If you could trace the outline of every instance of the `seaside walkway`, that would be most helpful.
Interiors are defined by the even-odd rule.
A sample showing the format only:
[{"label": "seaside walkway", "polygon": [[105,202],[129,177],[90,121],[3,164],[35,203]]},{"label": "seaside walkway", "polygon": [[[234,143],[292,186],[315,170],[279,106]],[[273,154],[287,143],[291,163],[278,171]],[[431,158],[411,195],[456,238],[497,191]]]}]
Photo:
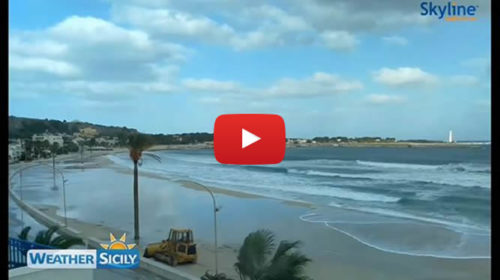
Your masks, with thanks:
[{"label": "seaside walkway", "polygon": [[[150,259],[140,258],[140,268],[132,270],[60,270],[54,269],[40,270],[36,270],[25,267],[9,270],[9,278],[16,279],[70,279],[74,280],[85,279],[157,279],[180,280],[193,280],[199,278],[159,262]],[[109,242],[109,233],[114,231],[113,229],[100,225],[91,224],[68,218],[65,225],[65,219],[55,214],[55,209],[48,207],[36,207],[25,202],[13,190],[11,185],[9,185],[9,194],[15,203],[26,213],[39,223],[47,227],[58,226],[61,233],[81,238],[84,242],[86,248],[100,248],[100,244]],[[21,164],[10,170],[9,183],[12,178],[21,168],[29,166]],[[143,253],[143,249],[139,246],[141,257]]]}]

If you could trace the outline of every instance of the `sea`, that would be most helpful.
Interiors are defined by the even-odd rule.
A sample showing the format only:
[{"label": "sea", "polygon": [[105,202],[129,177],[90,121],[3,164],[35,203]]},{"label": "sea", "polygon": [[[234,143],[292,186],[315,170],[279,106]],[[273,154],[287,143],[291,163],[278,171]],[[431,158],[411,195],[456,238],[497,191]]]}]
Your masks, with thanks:
[{"label": "sea", "polygon": [[[140,172],[152,172],[173,180],[180,179],[193,181],[204,185],[255,194],[266,197],[308,203],[314,208],[299,217],[306,224],[320,224],[329,229],[340,231],[369,246],[385,251],[403,254],[444,258],[490,258],[491,229],[490,225],[491,179],[490,145],[477,145],[458,147],[415,147],[411,148],[389,147],[308,147],[287,149],[284,161],[275,165],[260,165],[244,166],[219,164],[215,159],[212,150],[172,150],[151,152],[161,157],[161,163],[145,155],[140,168]],[[127,154],[107,156],[117,164],[129,167],[131,162]]]}]

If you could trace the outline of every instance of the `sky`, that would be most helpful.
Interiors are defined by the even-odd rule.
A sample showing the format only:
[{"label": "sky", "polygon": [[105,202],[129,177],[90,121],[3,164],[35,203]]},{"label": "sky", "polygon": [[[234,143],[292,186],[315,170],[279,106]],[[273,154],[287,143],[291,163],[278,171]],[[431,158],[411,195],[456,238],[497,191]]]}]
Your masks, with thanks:
[{"label": "sky", "polygon": [[[137,0],[65,1],[9,0],[9,115],[72,121],[77,120],[106,125],[126,126],[147,133],[213,132],[214,122],[218,115],[232,113],[266,113],[279,114],[284,118],[288,137],[342,136],[355,137],[371,136],[417,139],[447,140],[449,130],[453,130],[456,140],[489,140],[491,136],[491,36],[490,1],[482,0],[457,1],[459,5],[473,5],[477,7],[476,21],[449,22],[434,16],[421,15],[421,1],[310,0],[266,1],[207,0],[203,1]],[[448,2],[432,1],[436,5]]]}]

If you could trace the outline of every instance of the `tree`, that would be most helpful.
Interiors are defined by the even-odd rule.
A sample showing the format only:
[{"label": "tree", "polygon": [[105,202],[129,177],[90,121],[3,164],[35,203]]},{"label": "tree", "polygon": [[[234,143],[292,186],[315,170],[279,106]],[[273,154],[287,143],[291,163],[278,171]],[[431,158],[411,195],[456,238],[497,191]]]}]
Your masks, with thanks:
[{"label": "tree", "polygon": [[274,234],[268,230],[259,230],[249,234],[245,239],[243,244],[239,251],[238,260],[235,267],[240,276],[240,280],[279,280],[283,279],[292,280],[304,280],[309,278],[303,275],[303,270],[305,266],[310,260],[306,256],[295,250],[300,244],[300,241],[291,242],[282,240],[275,251]]},{"label": "tree", "polygon": [[[57,248],[60,249],[66,249],[71,247],[75,245],[84,245],[82,239],[62,234],[52,239],[53,235],[60,229],[56,226],[53,226],[46,230],[39,231],[36,236],[33,242],[39,244]],[[19,239],[27,241],[29,232],[32,229],[29,226],[24,228],[18,236]]]},{"label": "tree", "polygon": [[[134,202],[134,238],[137,244],[139,242],[139,214],[138,179],[138,166],[142,164],[142,160],[143,152],[152,146],[152,142],[148,135],[136,133],[130,135],[128,141],[129,151],[129,155],[134,164],[134,180],[133,184]],[[159,157],[151,154],[146,154],[152,157],[159,161]]]},{"label": "tree", "polygon": [[54,142],[50,147],[51,152],[53,155],[57,154],[60,148],[59,144],[56,142]]}]

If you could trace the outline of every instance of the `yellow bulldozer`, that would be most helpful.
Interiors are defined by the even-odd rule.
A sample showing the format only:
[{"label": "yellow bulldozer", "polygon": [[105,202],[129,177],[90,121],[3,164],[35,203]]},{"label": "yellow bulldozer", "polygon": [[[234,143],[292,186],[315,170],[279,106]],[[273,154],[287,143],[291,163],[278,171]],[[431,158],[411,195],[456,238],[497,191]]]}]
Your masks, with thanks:
[{"label": "yellow bulldozer", "polygon": [[170,229],[168,239],[155,243],[148,244],[144,252],[143,256],[148,258],[152,257],[157,260],[168,264],[175,267],[177,264],[188,263],[196,263],[197,259],[197,254],[196,245],[193,240],[193,234],[191,229]]}]

